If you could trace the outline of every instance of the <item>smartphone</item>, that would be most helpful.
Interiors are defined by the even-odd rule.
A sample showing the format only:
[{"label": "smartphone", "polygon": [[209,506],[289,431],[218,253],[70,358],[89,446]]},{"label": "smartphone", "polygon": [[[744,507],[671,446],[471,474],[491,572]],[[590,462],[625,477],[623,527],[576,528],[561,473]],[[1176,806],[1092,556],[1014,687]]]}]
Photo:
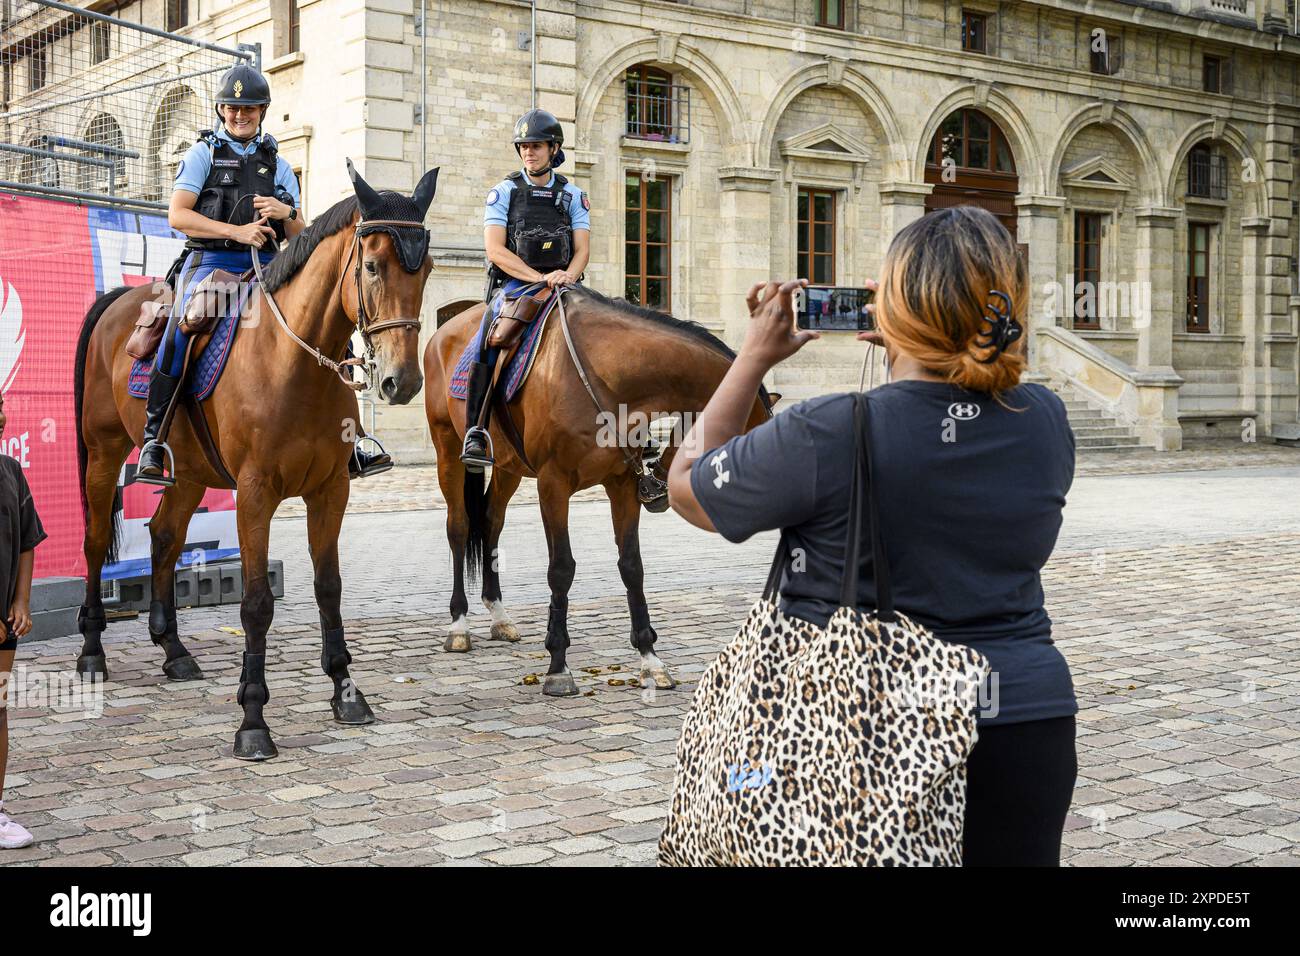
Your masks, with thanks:
[{"label": "smartphone", "polygon": [[858,287],[808,286],[798,292],[796,316],[797,328],[820,331],[870,331],[876,328],[874,317],[867,310],[866,306],[874,301],[875,290]]}]

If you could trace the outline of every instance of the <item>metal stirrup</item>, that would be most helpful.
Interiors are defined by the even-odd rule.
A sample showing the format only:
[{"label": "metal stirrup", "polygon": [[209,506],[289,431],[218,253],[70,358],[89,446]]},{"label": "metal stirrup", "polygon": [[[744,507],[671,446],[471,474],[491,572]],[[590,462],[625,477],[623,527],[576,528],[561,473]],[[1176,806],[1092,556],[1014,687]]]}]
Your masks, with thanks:
[{"label": "metal stirrup", "polygon": [[[154,439],[146,442],[139,452],[142,458],[146,450],[155,445],[162,449],[165,454],[168,464],[167,469],[159,477],[170,477],[174,482],[176,474],[174,455],[168,443],[159,439]],[[144,476],[147,478],[151,476]]]}]

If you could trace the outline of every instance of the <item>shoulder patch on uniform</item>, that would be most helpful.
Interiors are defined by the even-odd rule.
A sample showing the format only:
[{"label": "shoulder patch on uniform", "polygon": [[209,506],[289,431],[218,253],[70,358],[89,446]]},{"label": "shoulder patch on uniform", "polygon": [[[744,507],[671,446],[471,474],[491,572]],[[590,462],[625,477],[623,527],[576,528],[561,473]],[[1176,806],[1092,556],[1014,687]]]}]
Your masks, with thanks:
[{"label": "shoulder patch on uniform", "polygon": [[487,194],[486,205],[495,205],[499,199],[499,194],[497,189],[494,188]]},{"label": "shoulder patch on uniform", "polygon": [[590,201],[588,195],[585,191],[581,191],[581,202],[584,209],[590,211]]}]

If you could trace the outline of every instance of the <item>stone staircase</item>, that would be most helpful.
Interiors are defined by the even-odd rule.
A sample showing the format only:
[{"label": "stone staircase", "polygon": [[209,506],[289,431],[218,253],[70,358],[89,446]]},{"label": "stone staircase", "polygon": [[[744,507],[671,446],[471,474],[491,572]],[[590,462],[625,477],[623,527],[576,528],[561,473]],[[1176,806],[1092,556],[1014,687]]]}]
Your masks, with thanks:
[{"label": "stone staircase", "polygon": [[1075,436],[1076,448],[1092,451],[1129,449],[1140,447],[1135,429],[1122,424],[1096,404],[1089,401],[1079,391],[1068,385],[1043,381],[1045,385],[1057,394],[1065,404],[1068,419]]}]

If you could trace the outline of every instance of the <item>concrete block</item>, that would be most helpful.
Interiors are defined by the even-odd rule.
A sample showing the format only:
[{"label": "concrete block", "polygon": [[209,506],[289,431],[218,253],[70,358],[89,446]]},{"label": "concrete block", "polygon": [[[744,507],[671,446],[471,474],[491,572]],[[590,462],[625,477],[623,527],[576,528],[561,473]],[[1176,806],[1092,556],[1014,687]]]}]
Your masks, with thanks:
[{"label": "concrete block", "polygon": [[20,640],[20,642],[46,640],[78,633],[77,624],[78,606],[32,612],[33,627],[31,632]]},{"label": "concrete block", "polygon": [[218,591],[220,604],[236,603],[242,600],[243,593],[242,570],[241,564],[237,560],[232,562],[224,562],[216,565],[219,572]]},{"label": "concrete block", "polygon": [[195,569],[197,589],[197,604],[201,606],[210,606],[222,603],[220,597],[221,572],[219,565],[213,564]]},{"label": "concrete block", "polygon": [[283,565],[282,561],[276,560],[272,560],[268,562],[268,580],[273,596],[278,599],[284,597],[284,588]]},{"label": "concrete block", "polygon": [[192,567],[177,570],[175,576],[175,604],[177,608],[192,607],[199,604],[199,577],[197,571]]},{"label": "concrete block", "polygon": [[118,607],[140,611],[148,611],[152,598],[152,585],[150,576],[119,579],[114,583],[113,594]]},{"label": "concrete block", "polygon": [[32,613],[80,606],[84,595],[85,583],[84,579],[75,577],[46,577],[33,580],[30,606]]}]

